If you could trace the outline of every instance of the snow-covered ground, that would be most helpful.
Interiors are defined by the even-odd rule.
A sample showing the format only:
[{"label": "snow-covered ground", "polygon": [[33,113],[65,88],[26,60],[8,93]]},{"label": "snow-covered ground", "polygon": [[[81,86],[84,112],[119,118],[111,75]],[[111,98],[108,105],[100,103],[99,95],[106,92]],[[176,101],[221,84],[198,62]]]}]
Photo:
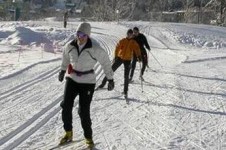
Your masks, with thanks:
[{"label": "snow-covered ground", "polygon": [[[114,80],[116,85],[113,91],[102,90],[96,91],[91,107],[91,115],[93,123],[93,138],[96,144],[96,150],[164,150],[168,149],[179,150],[221,150],[226,149],[226,61],[226,29],[221,27],[202,25],[169,23],[147,22],[122,22],[118,24],[114,22],[91,22],[92,28],[91,36],[100,42],[112,59],[114,49],[118,40],[125,36],[127,29],[136,26],[147,36],[151,49],[149,56],[149,67],[145,73],[143,87],[138,77],[140,68],[138,63],[135,73],[134,82],[129,85],[129,95],[130,103],[127,105],[121,94],[123,81],[123,66],[115,72]],[[45,21],[13,22],[0,22],[0,28],[0,144],[0,149],[33,150],[46,150],[56,146],[64,133],[61,118],[61,109],[59,104],[62,99],[64,84],[57,80],[61,58],[62,47],[74,37],[75,30],[79,22],[70,21],[67,29],[62,28],[62,22],[57,22],[50,18]],[[74,136],[75,143],[64,147],[61,149],[80,149],[84,143],[80,122],[77,112],[78,97],[75,102],[73,118]],[[97,83],[98,85],[103,77],[100,66],[96,65]]]}]

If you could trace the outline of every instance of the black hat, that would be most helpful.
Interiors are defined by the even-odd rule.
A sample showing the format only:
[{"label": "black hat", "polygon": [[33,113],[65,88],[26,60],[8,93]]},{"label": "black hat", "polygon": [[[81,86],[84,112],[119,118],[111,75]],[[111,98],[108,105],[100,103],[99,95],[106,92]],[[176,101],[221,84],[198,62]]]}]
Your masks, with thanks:
[{"label": "black hat", "polygon": [[139,31],[138,27],[134,27],[133,30]]},{"label": "black hat", "polygon": [[131,29],[130,28],[127,32],[127,34],[133,34],[133,30]]}]

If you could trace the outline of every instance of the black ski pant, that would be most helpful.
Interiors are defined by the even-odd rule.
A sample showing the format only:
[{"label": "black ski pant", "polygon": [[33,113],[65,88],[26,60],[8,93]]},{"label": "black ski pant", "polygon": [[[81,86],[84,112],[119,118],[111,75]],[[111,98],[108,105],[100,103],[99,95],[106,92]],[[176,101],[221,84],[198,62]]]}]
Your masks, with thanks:
[{"label": "black ski pant", "polygon": [[[146,49],[143,53],[142,51],[141,57],[142,61],[141,59],[142,63],[142,66],[140,72],[140,74],[142,77],[147,66],[148,61],[147,58],[148,60],[147,55]],[[136,54],[134,54],[131,66],[130,79],[134,78],[133,77],[136,66],[137,61],[137,57],[134,55]]]},{"label": "black ski pant", "polygon": [[78,102],[79,106],[78,113],[80,117],[81,123],[84,133],[84,137],[87,138],[92,139],[92,130],[91,126],[92,124],[90,116],[90,106],[92,99],[95,87],[95,84],[90,84],[78,83],[74,81],[70,78],[66,78],[66,82],[65,87],[63,100],[61,103],[62,110],[62,114],[63,126],[65,131],[72,131],[73,126],[72,125],[72,112],[74,101],[74,100],[78,94],[79,96],[79,100]]},{"label": "black ski pant", "polygon": [[67,21],[64,21],[64,27],[65,29],[67,25]]},{"label": "black ski pant", "polygon": [[[112,65],[112,70],[115,72],[123,63],[124,65],[124,90],[125,91],[123,91],[126,95],[128,91],[129,79],[130,66],[131,60],[122,60],[121,58],[117,57],[116,59],[115,57],[114,63]],[[105,77],[102,82],[101,85],[105,86],[104,85],[106,84],[107,80],[107,78]]]}]

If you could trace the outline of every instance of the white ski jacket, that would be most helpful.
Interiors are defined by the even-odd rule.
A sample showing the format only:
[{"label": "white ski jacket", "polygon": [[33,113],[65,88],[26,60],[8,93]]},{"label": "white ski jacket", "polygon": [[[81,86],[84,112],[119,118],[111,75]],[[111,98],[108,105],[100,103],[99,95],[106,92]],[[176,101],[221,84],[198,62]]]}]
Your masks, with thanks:
[{"label": "white ski jacket", "polygon": [[[95,64],[98,62],[100,63],[102,67],[107,78],[108,80],[113,79],[113,72],[108,54],[104,50],[94,39],[89,38],[86,44],[81,51],[79,51],[76,39],[72,41],[66,45],[64,50],[62,59],[61,70],[67,70],[69,63],[72,66],[73,70],[80,72],[85,72],[94,69]],[[96,76],[95,71],[92,73],[85,74],[81,75],[77,75],[75,72],[69,73],[71,74],[66,73],[66,77],[69,77],[78,83],[86,83],[90,84],[96,83]]]}]

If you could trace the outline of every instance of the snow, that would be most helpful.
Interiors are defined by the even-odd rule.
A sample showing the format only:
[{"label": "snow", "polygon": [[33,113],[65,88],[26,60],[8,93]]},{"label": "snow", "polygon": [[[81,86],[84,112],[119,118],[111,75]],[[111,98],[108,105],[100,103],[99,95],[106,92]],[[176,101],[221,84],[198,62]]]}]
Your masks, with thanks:
[{"label": "snow", "polygon": [[[112,92],[105,89],[95,92],[91,107],[91,114],[93,125],[93,137],[97,150],[144,150],[171,149],[175,150],[184,149],[206,150],[213,149],[226,149],[226,137],[225,132],[226,112],[226,81],[225,77],[226,73],[226,28],[213,26],[176,23],[144,22],[139,21],[137,22],[92,22],[92,37],[96,39],[107,52],[112,61],[114,49],[118,40],[125,36],[127,29],[136,26],[146,35],[151,48],[149,55],[149,67],[144,75],[143,90],[139,78],[140,67],[138,63],[135,71],[134,82],[129,85],[129,104],[126,103],[121,93],[123,89],[123,66],[116,70],[114,78],[115,82],[115,88]],[[63,24],[52,18],[48,18],[44,21],[10,22],[0,22],[0,28],[0,127],[0,149],[34,150],[33,149],[45,150],[56,146],[64,133],[62,125],[60,103],[62,99],[65,82],[61,83],[57,80],[61,62],[62,49],[65,44],[74,38],[75,31],[79,22],[70,20],[67,30],[63,28]],[[64,147],[61,149],[80,149],[84,143],[84,139],[77,111],[78,98],[76,98],[73,116],[73,130],[75,143]],[[97,75],[97,85],[101,82],[104,73],[98,63],[95,68]]]}]

